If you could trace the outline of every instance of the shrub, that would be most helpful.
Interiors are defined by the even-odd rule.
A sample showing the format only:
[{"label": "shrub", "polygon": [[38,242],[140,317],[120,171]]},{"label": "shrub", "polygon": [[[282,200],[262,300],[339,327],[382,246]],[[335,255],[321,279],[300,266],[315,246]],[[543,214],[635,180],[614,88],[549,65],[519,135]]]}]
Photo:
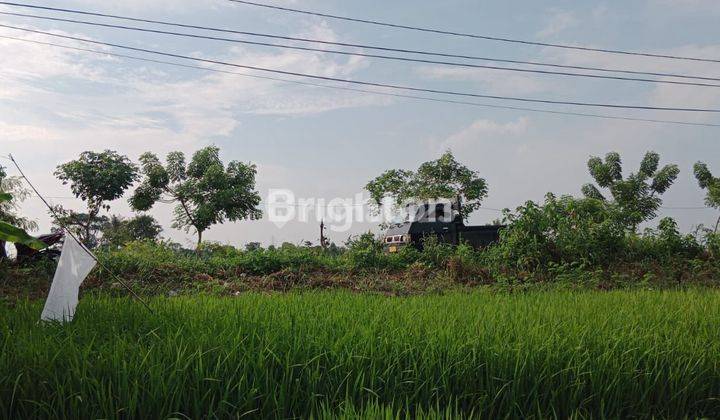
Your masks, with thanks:
[{"label": "shrub", "polygon": [[531,271],[546,266],[550,263],[560,263],[580,262],[593,265],[605,263],[623,254],[626,234],[613,206],[602,201],[588,198],[578,199],[568,196],[558,198],[548,193],[543,207],[529,201],[523,206],[518,207],[515,213],[506,213],[505,221],[509,226],[501,232],[501,239],[498,245],[488,249],[488,261],[496,265],[505,265],[514,269]]}]

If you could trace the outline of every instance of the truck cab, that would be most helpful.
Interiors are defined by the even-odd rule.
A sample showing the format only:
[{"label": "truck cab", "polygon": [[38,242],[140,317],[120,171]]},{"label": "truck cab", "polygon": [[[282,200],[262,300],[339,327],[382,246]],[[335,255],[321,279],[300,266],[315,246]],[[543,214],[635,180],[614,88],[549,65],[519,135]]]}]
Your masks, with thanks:
[{"label": "truck cab", "polygon": [[405,206],[404,220],[393,224],[388,228],[383,237],[383,244],[388,252],[397,252],[402,246],[412,246],[419,250],[423,249],[423,242],[426,237],[435,236],[439,242],[455,245],[465,242],[476,248],[486,247],[499,240],[499,233],[503,226],[498,225],[466,226],[463,221],[459,201],[435,201],[427,201],[419,204],[413,203]]}]

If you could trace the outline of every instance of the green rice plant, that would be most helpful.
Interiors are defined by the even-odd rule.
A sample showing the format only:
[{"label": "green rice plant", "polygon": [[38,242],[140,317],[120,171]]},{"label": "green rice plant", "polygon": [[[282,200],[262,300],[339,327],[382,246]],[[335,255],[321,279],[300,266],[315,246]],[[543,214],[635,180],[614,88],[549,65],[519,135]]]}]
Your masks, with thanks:
[{"label": "green rice plant", "polygon": [[97,296],[82,299],[74,322],[63,326],[38,324],[41,303],[19,302],[14,308],[0,306],[0,418],[233,418],[237,417],[310,418],[520,417],[524,418],[569,417],[670,417],[720,417],[720,292],[702,289],[683,291],[545,292],[510,294],[478,292],[396,298],[343,292],[270,294],[244,294],[234,299],[205,296],[151,299],[154,316],[129,299]]}]

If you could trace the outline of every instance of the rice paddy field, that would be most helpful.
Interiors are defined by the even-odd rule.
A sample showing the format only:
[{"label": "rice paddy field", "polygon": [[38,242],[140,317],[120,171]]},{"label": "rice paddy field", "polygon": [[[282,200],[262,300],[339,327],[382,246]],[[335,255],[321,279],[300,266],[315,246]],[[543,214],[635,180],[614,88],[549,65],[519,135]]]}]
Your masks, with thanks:
[{"label": "rice paddy field", "polygon": [[699,289],[682,291],[548,292],[514,294],[483,291],[405,297],[329,292],[274,294],[245,294],[232,298],[202,296],[151,299],[154,316],[132,299],[89,296],[82,298],[75,321],[64,326],[37,324],[42,302],[23,302],[0,308],[0,416],[4,418],[385,418],[515,418],[720,417],[720,292]]}]

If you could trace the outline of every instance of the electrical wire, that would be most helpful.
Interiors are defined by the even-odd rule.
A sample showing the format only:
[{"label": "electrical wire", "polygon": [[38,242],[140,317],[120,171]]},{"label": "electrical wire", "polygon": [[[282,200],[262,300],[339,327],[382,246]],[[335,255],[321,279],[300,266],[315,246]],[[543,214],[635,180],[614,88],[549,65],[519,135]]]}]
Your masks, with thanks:
[{"label": "electrical wire", "polygon": [[251,78],[275,81],[283,83],[317,87],[329,89],[347,91],[383,96],[451,104],[528,112],[541,113],[555,115],[563,115],[603,119],[679,125],[710,127],[720,127],[720,124],[703,123],[679,121],[614,116],[608,115],[547,110],[532,108],[497,105],[409,95],[330,85],[287,79],[243,73],[207,67],[198,66],[115,53],[110,52],[70,46],[15,37],[0,35],[1,38],[30,43],[109,56],[178,67],[228,74]]},{"label": "electrical wire", "polygon": [[35,193],[48,208],[55,218],[57,224],[70,236],[77,242],[87,255],[93,259],[97,264],[99,266],[119,282],[124,287],[128,290],[133,297],[143,304],[150,313],[154,315],[154,311],[150,307],[146,301],[142,298],[121,278],[104,264],[88,249],[82,243],[73,232],[62,223],[56,211],[39,192],[22,170],[17,161],[9,154],[9,158],[17,169],[20,174]]},{"label": "electrical wire", "polygon": [[412,26],[366,19],[362,19],[284,7],[243,0],[226,0],[231,2],[277,10],[316,16],[327,18],[381,26],[431,33],[510,43],[575,50],[646,57],[705,62],[720,63],[720,59],[672,55],[613,49],[596,48],[563,44],[539,42],[486,35],[482,35],[445,30]]},{"label": "electrical wire", "polygon": [[287,45],[243,40],[194,34],[167,31],[119,25],[43,16],[8,12],[0,12],[0,15],[6,15],[70,23],[109,28],[192,38],[236,43],[278,48],[336,54],[348,56],[357,56],[369,58],[428,64],[433,64],[457,67],[517,72],[550,75],[578,77],[627,81],[681,85],[720,88],[718,84],[651,79],[631,77],[599,75],[580,73],[517,68],[442,61],[372,54]]},{"label": "electrical wire", "polygon": [[653,110],[662,111],[695,112],[720,113],[720,109],[672,107],[660,107],[648,106],[569,101],[539,99],[461,92],[437,89],[421,88],[410,86],[373,82],[355,80],[324,76],[253,66],[195,57],[111,43],[41,31],[8,25],[0,24],[1,27],[66,39],[106,46],[182,59],[272,73],[321,80],[346,83],[365,86],[379,87],[406,91],[431,93],[455,96],[469,97],[543,104],[580,106],[585,107],[594,107],[618,109]]},{"label": "electrical wire", "polygon": [[[336,42],[304,38],[235,30],[205,26],[185,24],[180,23],[132,17],[62,8],[21,4],[10,2],[0,1],[0,4],[12,6],[60,12],[115,19],[183,28],[251,36],[322,44],[393,52],[462,59],[497,62],[579,70],[584,70],[602,72],[621,73],[676,78],[720,81],[720,78],[661,72],[650,72],[587,66],[579,66],[529,61],[502,59],[498,58],[424,51],[411,49],[403,49],[361,44]],[[23,16],[21,13],[13,15]]]}]

